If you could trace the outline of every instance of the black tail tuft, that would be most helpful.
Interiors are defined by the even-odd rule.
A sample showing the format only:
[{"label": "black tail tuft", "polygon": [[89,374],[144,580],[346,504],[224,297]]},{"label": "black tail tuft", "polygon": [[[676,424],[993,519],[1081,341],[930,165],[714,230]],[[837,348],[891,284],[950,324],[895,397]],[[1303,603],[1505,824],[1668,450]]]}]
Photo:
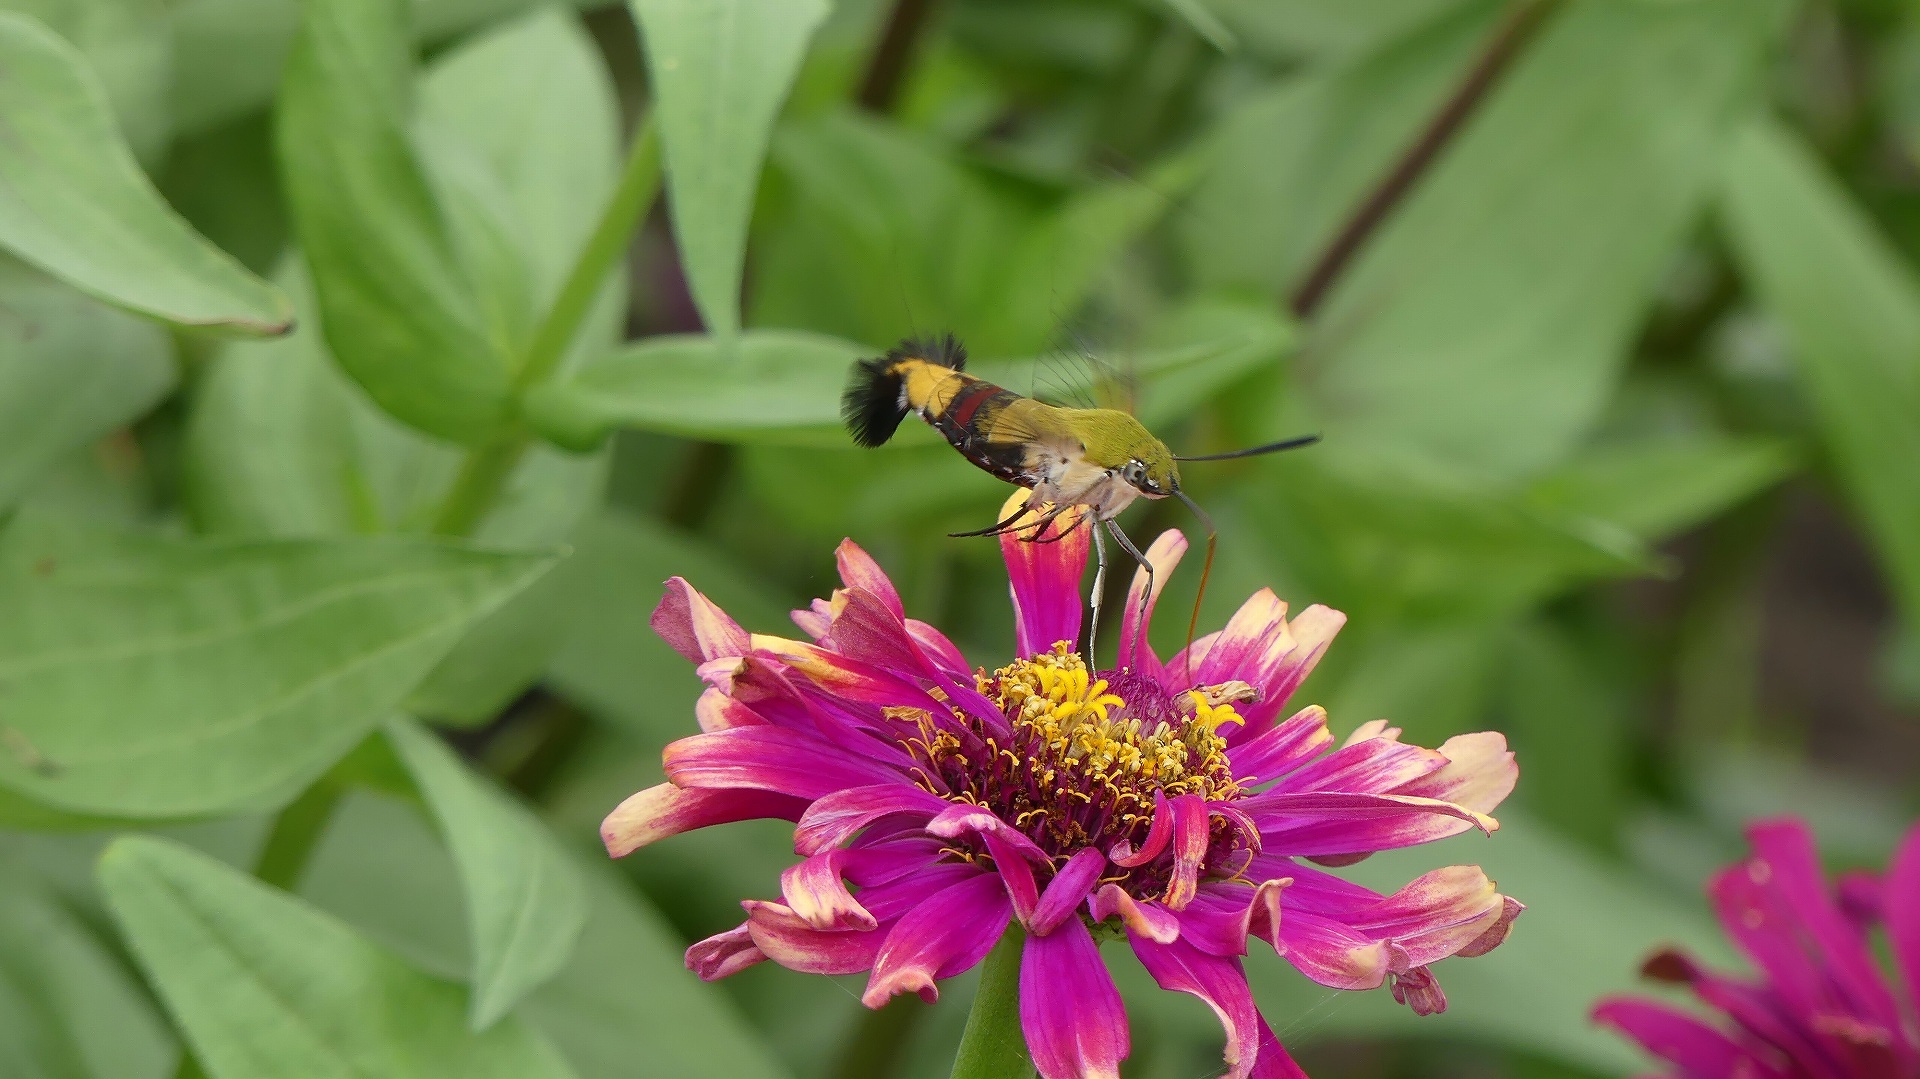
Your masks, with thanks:
[{"label": "black tail tuft", "polygon": [[888,356],[858,361],[842,398],[841,413],[844,422],[855,443],[866,448],[878,447],[890,439],[907,413],[908,407],[902,399],[902,377],[893,370],[898,359],[890,352]]},{"label": "black tail tuft", "polygon": [[950,332],[942,338],[904,340],[882,357],[858,361],[842,398],[841,412],[844,423],[856,444],[868,448],[878,447],[890,439],[909,410],[902,396],[902,377],[895,372],[895,366],[903,360],[916,359],[955,370],[963,370],[967,359],[966,349]]}]

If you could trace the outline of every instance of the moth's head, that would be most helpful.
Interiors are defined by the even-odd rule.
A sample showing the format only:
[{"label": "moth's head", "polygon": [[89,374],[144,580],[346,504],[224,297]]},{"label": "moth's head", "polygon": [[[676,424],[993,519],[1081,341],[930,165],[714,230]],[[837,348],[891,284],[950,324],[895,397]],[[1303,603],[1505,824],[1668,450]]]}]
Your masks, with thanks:
[{"label": "moth's head", "polygon": [[1094,409],[1077,413],[1075,427],[1091,462],[1115,472],[1123,481],[1147,498],[1165,497],[1177,491],[1179,479],[1176,460],[1167,446],[1154,436],[1130,414],[1118,410]]}]

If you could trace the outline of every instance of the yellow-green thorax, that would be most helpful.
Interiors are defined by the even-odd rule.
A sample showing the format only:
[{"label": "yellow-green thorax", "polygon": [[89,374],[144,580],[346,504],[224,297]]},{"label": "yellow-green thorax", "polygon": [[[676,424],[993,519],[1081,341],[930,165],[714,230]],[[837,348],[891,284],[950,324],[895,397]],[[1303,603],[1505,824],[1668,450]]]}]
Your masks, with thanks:
[{"label": "yellow-green thorax", "polygon": [[1088,462],[1102,469],[1123,469],[1132,461],[1140,462],[1151,485],[1147,491],[1165,495],[1179,486],[1177,465],[1170,450],[1131,415],[1115,409],[1059,409],[1060,419],[1084,447]]}]

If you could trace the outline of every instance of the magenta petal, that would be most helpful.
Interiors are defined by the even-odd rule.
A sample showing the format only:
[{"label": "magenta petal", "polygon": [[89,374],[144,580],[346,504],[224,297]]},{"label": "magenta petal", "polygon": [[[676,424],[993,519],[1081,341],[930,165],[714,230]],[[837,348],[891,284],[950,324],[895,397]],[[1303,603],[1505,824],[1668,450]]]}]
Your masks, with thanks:
[{"label": "magenta petal", "polygon": [[1785,1079],[1784,1074],[1751,1053],[1727,1035],[1699,1021],[1661,1005],[1629,998],[1615,998],[1603,1001],[1593,1012],[1593,1021],[1614,1028],[1643,1046],[1648,1052],[1677,1066],[1688,1079]]},{"label": "magenta petal", "polygon": [[695,704],[695,717],[702,731],[711,732],[739,727],[767,725],[768,720],[747,704],[717,688],[708,687]]},{"label": "magenta petal", "polygon": [[846,849],[834,849],[816,854],[784,870],[781,875],[782,894],[788,908],[814,928],[828,930],[873,930],[878,921],[851,894],[841,876],[849,853]]},{"label": "magenta petal", "polygon": [[754,943],[766,957],[787,968],[805,973],[836,974],[856,973],[870,968],[885,936],[885,931],[825,931],[814,928],[784,905],[753,900],[741,903],[748,913],[747,927]]},{"label": "magenta petal", "polygon": [[1138,902],[1116,884],[1109,883],[1095,892],[1090,903],[1090,914],[1096,923],[1118,915],[1129,933],[1140,935],[1161,943],[1166,943],[1179,938],[1181,930],[1181,919],[1158,902]]},{"label": "magenta petal", "polygon": [[925,654],[952,673],[958,675],[968,675],[972,669],[961,650],[945,635],[931,624],[915,619],[906,619],[905,624],[909,633]]},{"label": "magenta petal", "polygon": [[1210,815],[1205,801],[1199,795],[1187,794],[1172,798],[1168,804],[1174,819],[1172,846],[1174,857],[1173,873],[1163,900],[1169,908],[1178,911],[1191,901],[1197,889],[1199,871],[1208,847],[1210,835]]},{"label": "magenta petal", "polygon": [[1260,1018],[1258,1022],[1259,1034],[1259,1049],[1254,1068],[1248,1079],[1308,1079],[1307,1075],[1286,1051],[1264,1019]]},{"label": "magenta petal", "polygon": [[1258,689],[1264,689],[1253,676],[1260,658],[1270,644],[1284,638],[1287,605],[1268,588],[1262,588],[1247,599],[1222,628],[1195,641],[1189,649],[1176,654],[1168,664],[1169,670],[1191,685],[1212,685],[1235,679],[1245,680]]},{"label": "magenta petal", "polygon": [[757,790],[721,789],[681,789],[668,782],[642,790],[622,801],[602,822],[601,836],[610,856],[618,858],[660,839],[711,825],[766,818],[798,820],[807,802],[785,794]]},{"label": "magenta petal", "polygon": [[1341,922],[1303,911],[1287,909],[1278,933],[1284,945],[1283,957],[1304,975],[1318,983],[1332,988],[1353,990],[1376,988],[1383,985],[1391,965],[1391,951],[1387,942],[1375,940]]},{"label": "magenta petal", "polygon": [[1450,802],[1479,813],[1489,813],[1511,794],[1518,779],[1518,766],[1503,734],[1496,732],[1478,732],[1451,737],[1437,750],[1448,759],[1447,765],[1399,788],[1395,793]]},{"label": "magenta petal", "polygon": [[1327,713],[1321,706],[1315,705],[1303,709],[1285,721],[1247,741],[1230,748],[1229,755],[1236,776],[1252,777],[1256,785],[1276,779],[1298,764],[1319,754],[1332,743],[1332,735],[1327,729]]},{"label": "magenta petal", "polygon": [[667,582],[665,594],[651,615],[650,625],[665,641],[690,662],[700,664],[717,658],[742,655],[748,650],[749,634],[719,608],[677,575]]},{"label": "magenta petal", "polygon": [[930,1001],[937,997],[936,982],[965,972],[982,961],[1008,927],[1012,907],[1000,878],[986,873],[947,887],[931,896],[896,922],[881,947],[862,1001],[868,1008],[877,1008],[898,993],[913,991]]},{"label": "magenta petal", "polygon": [[667,778],[682,787],[749,788],[776,792],[812,800],[841,789],[891,782],[906,785],[906,780],[897,772],[870,759],[853,755],[819,738],[799,732],[771,727],[748,727],[688,736],[669,745],[663,755]]},{"label": "magenta petal", "polygon": [[794,840],[797,854],[808,855],[844,843],[866,828],[889,817],[905,814],[927,820],[946,809],[950,803],[918,787],[902,782],[886,783],[851,787],[831,792],[814,801],[799,818]]},{"label": "magenta petal", "polygon": [[1119,1079],[1119,1064],[1130,1052],[1128,1024],[1121,998],[1086,926],[1077,919],[1067,919],[1055,932],[1043,937],[1029,937],[1023,949],[1019,991],[1022,1026],[1031,1056],[1042,1079]]},{"label": "magenta petal", "polygon": [[[1008,573],[1015,616],[1016,646],[1019,656],[1037,655],[1061,640],[1077,647],[1085,604],[1079,590],[1089,551],[1089,529],[1081,526],[1065,538],[1051,542],[1029,542],[1031,531],[1018,530],[1002,533],[999,538]],[[1069,510],[1050,525],[1042,539],[1051,539],[1080,511]],[[1029,497],[1029,492],[1017,491],[1002,508],[1002,519]]]},{"label": "magenta petal", "polygon": [[715,981],[766,960],[767,956],[754,944],[747,922],[691,945],[685,953],[685,966],[704,981]]},{"label": "magenta petal", "polygon": [[1139,851],[1129,849],[1124,839],[1107,854],[1114,865],[1128,868],[1138,867],[1152,861],[1164,852],[1173,838],[1173,815],[1163,792],[1157,789],[1154,793],[1155,808],[1148,832]]},{"label": "magenta petal", "polygon": [[1910,999],[1920,1000],[1920,825],[1907,834],[1892,860],[1882,886],[1883,905],[1889,942],[1894,958],[1906,981]]},{"label": "magenta petal", "polygon": [[929,822],[926,828],[928,833],[947,838],[956,838],[969,834],[991,835],[1004,843],[1008,851],[1028,861],[1043,865],[1051,864],[1049,857],[1033,840],[1002,820],[990,810],[972,804],[949,804]]},{"label": "magenta petal", "polygon": [[904,618],[904,607],[896,588],[877,562],[849,538],[842,541],[835,553],[838,572],[846,587],[863,589],[879,598],[896,617]]},{"label": "magenta petal", "polygon": [[1136,672],[1156,681],[1163,679],[1162,664],[1153,651],[1148,638],[1152,615],[1160,594],[1188,547],[1188,541],[1178,529],[1170,529],[1163,532],[1144,553],[1149,564],[1154,567],[1151,592],[1147,591],[1149,576],[1143,567],[1136,569],[1122,613],[1121,628],[1116,661],[1116,669]]},{"label": "magenta petal", "polygon": [[1099,879],[1107,864],[1105,857],[1098,850],[1083,848],[1072,855],[1051,880],[1027,920],[1027,929],[1037,935],[1047,935],[1080,906]]},{"label": "magenta petal", "polygon": [[1506,936],[1506,928],[1522,908],[1516,902],[1510,912],[1503,897],[1478,866],[1451,866],[1426,873],[1384,900],[1348,919],[1350,925],[1380,939],[1390,939],[1407,953],[1405,962],[1415,966],[1428,964],[1476,945],[1488,951]]},{"label": "magenta petal", "polygon": [[1351,743],[1301,766],[1280,779],[1272,790],[1293,792],[1334,791],[1361,793],[1392,793],[1446,766],[1449,760],[1439,752],[1385,737],[1374,737]]},{"label": "magenta petal", "polygon": [[1901,1024],[1899,1007],[1877,968],[1867,943],[1836,905],[1826,887],[1824,871],[1817,858],[1811,834],[1804,823],[1793,819],[1758,822],[1747,829],[1755,859],[1749,862],[1750,869],[1767,868],[1768,883],[1798,924],[1798,932],[1810,938],[1809,943],[1821,953],[1827,970],[1857,1012],[1877,1020],[1885,1028],[1897,1030]]},{"label": "magenta petal", "polygon": [[1259,1047],[1261,1022],[1239,959],[1210,955],[1181,942],[1166,944],[1129,936],[1133,950],[1147,972],[1162,989],[1192,995],[1208,1005],[1222,1025],[1226,1036],[1224,1056],[1230,1079],[1244,1079],[1252,1073]]}]

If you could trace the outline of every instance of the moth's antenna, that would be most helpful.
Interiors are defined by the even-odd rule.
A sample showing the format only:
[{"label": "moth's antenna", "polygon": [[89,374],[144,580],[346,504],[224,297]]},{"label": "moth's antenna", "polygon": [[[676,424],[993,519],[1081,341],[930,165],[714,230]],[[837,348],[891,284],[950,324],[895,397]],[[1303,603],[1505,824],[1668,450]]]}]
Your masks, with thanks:
[{"label": "moth's antenna", "polygon": [[1217,541],[1217,531],[1208,514],[1178,487],[1174,486],[1171,492],[1191,510],[1207,529],[1207,544],[1203,567],[1188,625],[1184,653],[1186,664],[1186,681],[1192,683],[1193,647],[1198,617],[1214,560]]},{"label": "moth's antenna", "polygon": [[[1234,451],[1205,455],[1183,456],[1175,455],[1174,460],[1184,462],[1219,461],[1252,457],[1302,447],[1316,443],[1320,440],[1320,435],[1313,434]],[[1199,512],[1196,505],[1194,511]]]}]

